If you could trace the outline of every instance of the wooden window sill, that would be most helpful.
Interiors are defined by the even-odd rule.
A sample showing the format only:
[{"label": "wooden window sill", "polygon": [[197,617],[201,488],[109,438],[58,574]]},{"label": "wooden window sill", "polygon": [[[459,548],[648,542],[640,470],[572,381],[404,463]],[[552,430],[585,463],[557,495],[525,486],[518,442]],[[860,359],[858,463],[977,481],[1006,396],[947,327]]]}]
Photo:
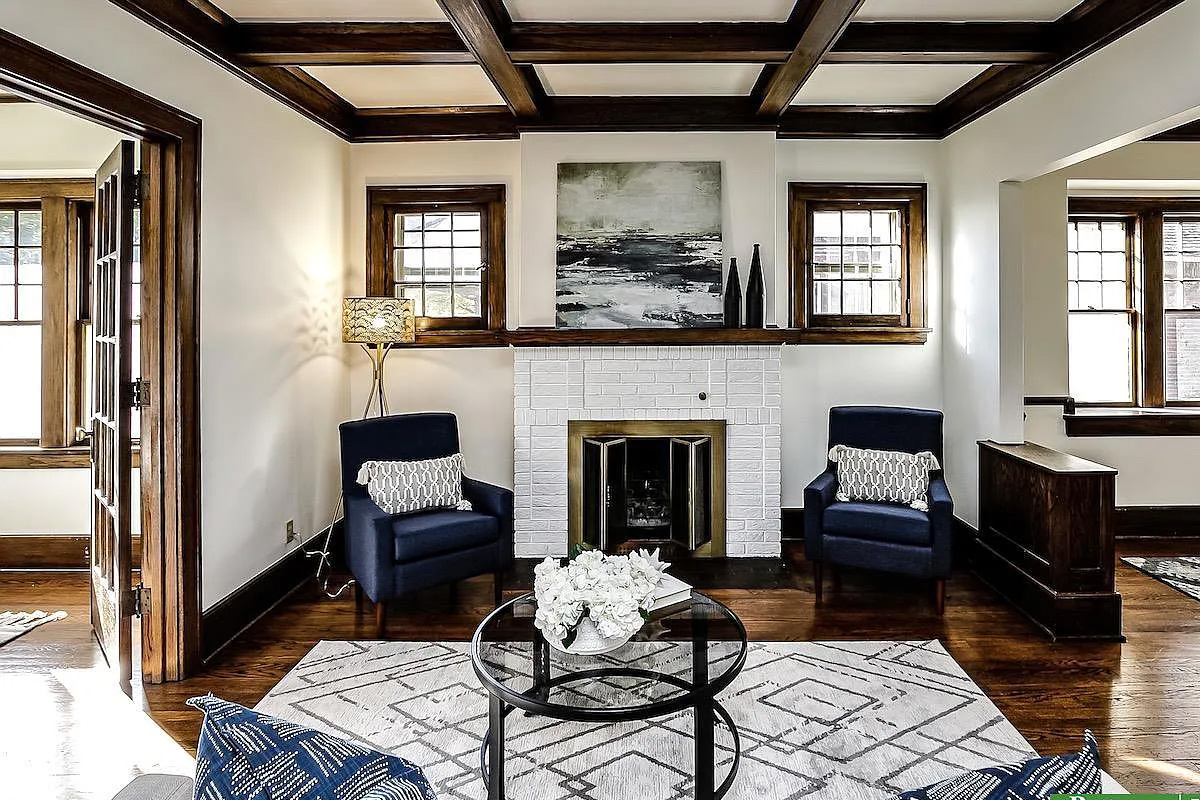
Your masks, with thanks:
[{"label": "wooden window sill", "polygon": [[1176,436],[1200,436],[1200,408],[1192,409],[1099,408],[1077,409],[1075,413],[1063,415],[1067,437]]},{"label": "wooden window sill", "polygon": [[[86,446],[75,446],[59,448],[43,448],[35,446],[23,446],[21,447],[0,447],[0,469],[71,469],[90,468],[90,448]],[[140,467],[140,448],[135,445],[132,456],[132,466],[136,468]]]}]

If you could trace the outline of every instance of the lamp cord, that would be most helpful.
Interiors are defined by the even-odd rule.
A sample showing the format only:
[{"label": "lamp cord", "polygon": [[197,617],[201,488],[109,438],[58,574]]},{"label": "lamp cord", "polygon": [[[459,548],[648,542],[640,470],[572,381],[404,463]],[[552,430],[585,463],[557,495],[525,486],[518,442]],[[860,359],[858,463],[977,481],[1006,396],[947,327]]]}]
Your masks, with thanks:
[{"label": "lamp cord", "polygon": [[319,531],[313,538],[325,532],[325,539],[322,548],[318,550],[312,550],[301,548],[306,558],[318,558],[317,568],[315,574],[315,578],[324,594],[331,599],[336,599],[357,582],[353,577],[333,591],[329,589],[332,565],[330,555],[330,547],[333,529],[342,517],[338,515],[342,512],[343,500],[339,491],[338,500],[329,525]]}]

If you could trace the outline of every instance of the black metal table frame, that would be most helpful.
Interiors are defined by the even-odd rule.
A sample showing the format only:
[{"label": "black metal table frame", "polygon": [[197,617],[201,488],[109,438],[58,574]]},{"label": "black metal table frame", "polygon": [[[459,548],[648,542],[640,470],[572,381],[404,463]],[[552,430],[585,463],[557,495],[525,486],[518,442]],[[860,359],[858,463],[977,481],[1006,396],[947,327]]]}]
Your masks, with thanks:
[{"label": "black metal table frame", "polygon": [[[708,680],[708,639],[703,621],[693,627],[693,673],[691,682],[679,677],[630,667],[600,668],[569,673],[554,677],[550,675],[550,647],[539,631],[534,631],[534,685],[525,693],[515,692],[492,678],[485,670],[479,659],[482,631],[497,617],[529,596],[525,595],[496,608],[478,627],[472,640],[472,666],[489,696],[489,725],[480,749],[480,771],[488,790],[488,800],[505,800],[504,743],[505,718],[517,707],[528,714],[574,722],[605,723],[643,720],[665,716],[690,708],[693,712],[693,741],[695,772],[694,797],[698,800],[721,800],[732,786],[740,764],[740,736],[731,715],[715,698],[740,674],[747,656],[747,639],[744,626],[736,615],[729,611],[729,617],[741,634],[741,649],[733,665],[713,683]],[[631,677],[664,682],[689,691],[668,700],[635,707],[576,709],[548,704],[549,688],[580,681],[612,677]],[[715,731],[718,720],[730,731],[733,742],[733,760],[728,773],[720,785],[716,785],[716,756]]]}]

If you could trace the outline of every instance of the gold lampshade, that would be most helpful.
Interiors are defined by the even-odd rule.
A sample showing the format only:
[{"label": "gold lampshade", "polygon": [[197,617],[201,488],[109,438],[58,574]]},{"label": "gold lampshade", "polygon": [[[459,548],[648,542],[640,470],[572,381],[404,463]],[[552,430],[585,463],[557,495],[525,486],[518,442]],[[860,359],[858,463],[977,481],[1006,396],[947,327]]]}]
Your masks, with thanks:
[{"label": "gold lampshade", "polygon": [[343,299],[342,339],[347,343],[370,344],[388,344],[411,343],[416,339],[412,300],[384,297],[352,297]]}]

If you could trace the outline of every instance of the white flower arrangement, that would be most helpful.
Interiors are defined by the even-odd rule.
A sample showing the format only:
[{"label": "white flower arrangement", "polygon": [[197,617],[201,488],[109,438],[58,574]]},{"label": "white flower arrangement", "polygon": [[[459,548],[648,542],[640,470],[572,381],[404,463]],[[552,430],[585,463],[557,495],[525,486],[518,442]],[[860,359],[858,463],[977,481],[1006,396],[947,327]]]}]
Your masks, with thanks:
[{"label": "white flower arrangement", "polygon": [[535,568],[534,590],[536,601],[535,625],[547,638],[560,642],[568,649],[574,641],[581,621],[586,617],[591,619],[600,635],[605,638],[629,638],[642,627],[655,600],[656,589],[668,564],[659,561],[659,552],[636,551],[626,556],[611,556],[594,549],[584,549],[564,565],[549,556]]}]

